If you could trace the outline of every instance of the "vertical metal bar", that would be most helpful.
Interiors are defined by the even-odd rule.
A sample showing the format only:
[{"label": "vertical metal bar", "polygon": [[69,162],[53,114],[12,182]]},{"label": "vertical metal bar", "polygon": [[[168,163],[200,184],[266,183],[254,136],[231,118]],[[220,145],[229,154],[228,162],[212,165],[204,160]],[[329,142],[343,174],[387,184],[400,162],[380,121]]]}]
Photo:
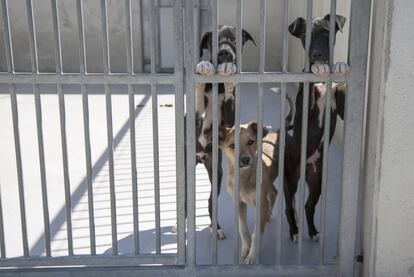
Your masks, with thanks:
[{"label": "vertical metal bar", "polygon": [[151,62],[150,67],[151,73],[155,73],[156,71],[156,26],[155,22],[156,18],[155,19],[156,13],[156,9],[155,5],[154,0],[149,0],[150,2],[149,16],[150,20],[150,26],[151,24],[150,31],[150,58]]},{"label": "vertical metal bar", "polygon": [[264,74],[265,70],[265,60],[266,54],[265,49],[265,45],[266,25],[266,0],[261,0],[260,3],[260,53],[259,68],[259,72]]},{"label": "vertical metal bar", "polygon": [[153,145],[154,169],[154,186],[155,208],[155,225],[156,247],[156,253],[159,254],[161,253],[161,242],[160,221],[160,189],[159,166],[159,147],[158,140],[159,142],[158,135],[158,106],[156,86],[157,85],[151,84],[152,108]]},{"label": "vertical metal bar", "polygon": [[[239,84],[236,84],[235,89],[235,142],[234,175],[234,211],[233,218],[234,232],[233,247],[234,251],[233,256],[233,264],[239,264],[239,222],[238,218],[239,214],[239,206],[240,198],[239,189],[240,169],[239,165],[240,151],[240,106],[241,102],[240,97],[240,88]],[[236,38],[236,60],[238,68],[238,73],[242,72],[242,5],[241,0],[237,0],[236,7],[237,11]]]},{"label": "vertical metal bar", "polygon": [[[332,82],[326,82],[326,94],[324,126],[323,152],[323,156],[321,188],[321,199],[320,232],[319,234],[320,238],[320,242],[319,264],[323,264],[324,260],[325,231],[326,195],[328,163],[328,156],[330,140],[331,105]],[[330,5],[330,20],[329,43],[329,66],[331,70],[333,69],[334,46],[336,31],[335,33],[336,23],[336,0],[331,0]]]},{"label": "vertical metal bar", "polygon": [[349,203],[358,203],[358,193],[360,184],[363,129],[364,107],[365,89],[366,81],[370,15],[370,0],[351,1],[350,18],[349,45],[349,55],[348,59],[351,70],[347,77],[347,86],[345,112],[344,147],[344,153],[340,213],[340,228],[338,252],[339,259],[339,272],[338,276],[352,276],[354,272],[354,262],[356,242],[356,226],[358,214],[358,205],[349,205]]},{"label": "vertical metal bar", "polygon": [[[113,255],[118,255],[117,234],[116,204],[115,186],[114,169],[114,159],[113,155],[114,149],[113,140],[112,111],[112,107],[111,92],[109,84],[105,82],[104,87],[105,93],[106,111],[107,131],[108,153],[109,174],[110,190],[111,216],[112,247],[112,251]],[[109,42],[108,39],[107,12],[107,5],[106,0],[101,0],[101,12],[102,34],[103,60],[104,74],[109,76],[110,72]]]},{"label": "vertical metal bar", "polygon": [[[255,226],[255,235],[254,239],[256,240],[256,254],[255,263],[260,265],[261,235],[261,216],[262,184],[262,150],[263,128],[263,90],[264,88],[263,83],[258,83],[258,106],[257,139],[257,161],[256,184],[256,209],[255,213],[256,217]],[[260,51],[259,72],[264,74],[265,70],[265,53],[266,11],[266,0],[260,0]]]},{"label": "vertical metal bar", "polygon": [[0,185],[0,254],[2,259],[6,258],[6,249],[5,245],[4,228],[3,211],[2,206],[1,189],[1,182]]},{"label": "vertical metal bar", "polygon": [[[129,105],[129,116],[130,138],[131,164],[132,197],[133,222],[134,235],[134,251],[135,255],[138,255],[140,251],[139,246],[139,226],[138,199],[137,176],[136,151],[136,142],[135,119],[135,103],[133,85],[128,85]],[[128,74],[134,74],[133,48],[132,19],[132,5],[131,0],[125,0],[126,27],[127,39],[126,46],[127,44],[127,68]]]},{"label": "vertical metal bar", "polygon": [[[218,197],[218,139],[218,84],[214,82],[213,86],[213,90],[212,101],[213,105],[212,110],[212,135],[213,133],[212,142],[212,183],[212,223],[211,221],[213,231],[212,236],[212,263],[213,265],[217,264],[217,227],[218,219],[217,221]],[[212,8],[212,59],[214,67],[217,68],[218,39],[217,35],[218,21],[218,0],[213,0],[211,10]]]},{"label": "vertical metal bar", "polygon": [[7,0],[1,0],[2,9],[3,21],[4,33],[3,31],[5,47],[6,61],[6,65],[8,73],[14,73],[14,65],[13,50],[11,38],[10,21],[8,8],[8,4]]},{"label": "vertical metal bar", "polygon": [[[279,160],[278,164],[279,182],[279,195],[281,195],[279,202],[279,211],[282,211],[283,207],[284,181],[284,176],[285,136],[286,128],[285,130],[286,96],[287,84],[282,82],[281,87],[281,100],[280,121],[279,144]],[[284,9],[283,28],[282,69],[282,73],[287,73],[288,55],[288,30],[289,8],[289,0],[284,0]],[[280,265],[281,264],[282,246],[282,216],[279,216],[278,220],[277,225],[276,253],[276,263]]]},{"label": "vertical metal bar", "polygon": [[195,130],[195,101],[193,72],[195,64],[194,39],[194,9],[193,0],[185,0],[185,44],[186,72],[186,80],[185,84],[186,94],[186,111],[188,116],[186,116],[186,124],[187,136],[186,140],[187,148],[186,156],[187,174],[187,254],[187,266],[194,271],[196,263],[196,248],[195,225]]},{"label": "vertical metal bar", "polygon": [[[263,83],[258,83],[258,110],[257,133],[257,149],[256,188],[256,207],[255,214],[256,218],[255,223],[255,230],[254,237],[256,245],[256,252],[255,263],[260,265],[261,235],[261,214],[262,192],[262,152],[263,130],[263,93],[264,87]],[[267,220],[264,217],[263,220]]]},{"label": "vertical metal bar", "polygon": [[[154,186],[155,208],[155,220],[156,252],[157,254],[161,253],[161,245],[160,222],[160,194],[159,171],[159,152],[158,125],[158,105],[156,87],[154,84],[151,84],[152,106],[153,141],[154,173]],[[155,5],[154,0],[150,0],[150,17],[151,22],[150,35],[150,42],[151,74],[156,72],[156,30],[157,24],[155,23],[156,19],[156,9]]]},{"label": "vertical metal bar", "polygon": [[[90,250],[92,256],[96,255],[96,249],[95,226],[94,213],[93,190],[92,173],[91,150],[90,138],[89,117],[89,109],[87,88],[85,84],[81,84],[82,103],[83,109],[83,124],[84,132],[85,150],[86,172],[86,177],[88,189],[88,206],[89,226],[90,246]],[[79,48],[80,70],[80,74],[84,75],[87,71],[86,57],[85,36],[84,30],[83,9],[83,4],[82,0],[77,0],[77,20],[79,40]]]},{"label": "vertical metal bar", "polygon": [[[300,169],[299,192],[300,201],[299,202],[299,221],[298,246],[299,250],[298,257],[298,263],[301,264],[303,259],[303,230],[305,193],[306,169],[307,147],[308,114],[309,98],[309,83],[305,82],[303,86],[302,126],[301,149]],[[305,72],[309,72],[310,63],[309,58],[309,51],[311,39],[312,13],[313,0],[308,0],[307,3],[306,35],[305,44]]]},{"label": "vertical metal bar", "polygon": [[[29,252],[27,232],[26,212],[25,208],[24,191],[24,185],[22,165],[21,154],[20,140],[18,118],[18,109],[17,98],[15,88],[15,86],[12,82],[9,87],[11,101],[12,117],[13,127],[14,141],[16,160],[16,165],[18,182],[19,198],[20,215],[22,236],[23,252],[24,256],[27,257],[29,256]],[[10,74],[14,73],[13,51],[11,38],[10,23],[8,4],[7,0],[1,0],[3,17],[4,33],[5,49],[7,69],[8,73]]]},{"label": "vertical metal bar", "polygon": [[[70,188],[69,169],[68,162],[67,145],[66,122],[65,102],[63,90],[61,84],[57,84],[58,95],[61,133],[62,157],[64,178],[65,198],[65,204],[67,232],[68,251],[68,255],[71,256],[73,255],[73,241],[72,230],[71,207],[71,195]],[[62,71],[62,64],[60,32],[59,15],[59,4],[57,0],[51,0],[54,35],[55,45],[55,55],[56,73],[61,75]]]},{"label": "vertical metal bar", "polygon": [[174,73],[176,76],[177,80],[175,84],[175,113],[176,135],[176,171],[177,193],[177,258],[177,263],[181,265],[185,264],[185,200],[185,183],[186,179],[184,174],[185,170],[185,137],[184,132],[185,128],[184,123],[184,83],[183,44],[183,0],[174,0],[174,29],[175,61],[175,66]]},{"label": "vertical metal bar", "polygon": [[[50,235],[50,227],[48,205],[46,177],[45,159],[44,154],[44,149],[42,119],[41,97],[38,85],[33,83],[35,106],[37,132],[39,159],[40,172],[41,184],[42,195],[43,217],[44,221],[45,243],[46,256],[51,256]],[[29,27],[29,34],[30,38],[29,42],[30,46],[30,52],[32,73],[37,75],[38,71],[38,58],[35,23],[33,7],[32,0],[26,0],[27,15],[28,19]]]}]

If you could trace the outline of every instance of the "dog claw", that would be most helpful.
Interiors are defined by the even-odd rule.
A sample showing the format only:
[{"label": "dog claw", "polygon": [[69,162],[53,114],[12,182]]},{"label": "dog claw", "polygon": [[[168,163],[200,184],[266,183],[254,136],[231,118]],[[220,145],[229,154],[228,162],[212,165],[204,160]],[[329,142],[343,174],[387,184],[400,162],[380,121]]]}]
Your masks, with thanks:
[{"label": "dog claw", "polygon": [[314,64],[311,66],[311,70],[313,74],[320,76],[329,76],[330,74],[330,68],[328,64]]},{"label": "dog claw", "polygon": [[196,73],[205,76],[211,76],[215,74],[215,70],[214,66],[211,62],[207,61],[202,61],[198,63],[196,67]]},{"label": "dog claw", "polygon": [[222,229],[218,229],[217,234],[217,239],[222,240],[226,239],[225,238],[225,235],[223,230]]},{"label": "dog claw", "polygon": [[[223,229],[217,229],[217,239],[219,240],[223,240],[225,239],[225,235]],[[212,227],[210,226],[209,228],[211,232],[213,231]]]},{"label": "dog claw", "polygon": [[310,236],[311,240],[315,242],[319,242],[319,234],[315,234],[315,235]]},{"label": "dog claw", "polygon": [[232,63],[221,63],[223,64],[219,64],[217,70],[218,74],[222,76],[227,76],[235,74],[237,72],[237,68],[236,64]]},{"label": "dog claw", "polygon": [[171,232],[172,233],[177,233],[177,225],[176,223],[173,227],[172,225]]},{"label": "dog claw", "polygon": [[347,63],[343,62],[338,62],[334,65],[333,69],[333,73],[337,76],[341,76],[346,74],[349,73],[350,69],[350,68]]}]

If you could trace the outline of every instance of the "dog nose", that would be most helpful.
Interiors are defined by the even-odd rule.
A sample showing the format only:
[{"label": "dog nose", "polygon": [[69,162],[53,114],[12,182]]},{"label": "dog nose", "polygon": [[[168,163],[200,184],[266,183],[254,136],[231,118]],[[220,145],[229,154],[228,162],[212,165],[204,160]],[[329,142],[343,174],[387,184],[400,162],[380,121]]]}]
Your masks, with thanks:
[{"label": "dog nose", "polygon": [[241,157],[240,160],[240,166],[244,166],[248,165],[250,161],[250,157]]},{"label": "dog nose", "polygon": [[312,58],[315,60],[322,60],[323,56],[323,54],[319,51],[313,51],[312,54]]},{"label": "dog nose", "polygon": [[228,50],[224,49],[223,49],[218,52],[218,59],[219,63],[222,62],[227,62],[231,61],[231,54]]}]

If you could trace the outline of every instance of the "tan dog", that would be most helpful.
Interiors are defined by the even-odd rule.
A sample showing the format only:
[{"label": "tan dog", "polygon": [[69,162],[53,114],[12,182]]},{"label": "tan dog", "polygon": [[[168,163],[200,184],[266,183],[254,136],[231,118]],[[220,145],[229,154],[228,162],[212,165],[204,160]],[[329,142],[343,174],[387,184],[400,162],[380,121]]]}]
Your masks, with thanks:
[{"label": "tan dog", "polygon": [[[239,227],[239,231],[242,242],[242,258],[246,264],[253,264],[255,260],[256,250],[255,229],[251,237],[247,225],[247,204],[250,204],[256,210],[256,177],[257,155],[257,147],[256,143],[257,137],[257,122],[251,122],[240,126],[240,156],[239,160],[240,172],[240,180]],[[272,185],[278,174],[279,132],[271,131],[263,127],[262,168],[262,173],[260,217],[260,232],[263,234],[266,223],[270,218],[272,209],[277,195],[277,189]],[[234,167],[235,157],[234,153],[235,143],[235,127],[221,130],[219,146],[227,156],[227,189],[234,201]]]}]

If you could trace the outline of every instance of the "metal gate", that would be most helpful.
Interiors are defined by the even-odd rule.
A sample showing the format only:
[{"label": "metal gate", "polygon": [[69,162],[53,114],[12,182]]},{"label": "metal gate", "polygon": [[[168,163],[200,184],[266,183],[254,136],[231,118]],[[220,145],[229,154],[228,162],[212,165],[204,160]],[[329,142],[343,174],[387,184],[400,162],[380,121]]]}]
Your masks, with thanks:
[{"label": "metal gate", "polygon": [[[284,0],[283,37],[283,70],[279,72],[265,72],[265,48],[266,0],[260,0],[260,61],[259,72],[251,73],[240,72],[242,61],[241,49],[242,1],[236,0],[237,10],[236,41],[237,49],[238,73],[233,76],[217,76],[207,77],[196,75],[194,71],[197,61],[195,31],[199,1],[187,0],[173,0],[174,44],[174,73],[157,73],[156,63],[157,55],[156,1],[147,2],[149,13],[150,67],[150,72],[136,74],[134,68],[131,0],[121,1],[125,8],[125,25],[127,36],[127,73],[111,73],[108,36],[108,12],[106,0],[100,0],[104,73],[100,74],[91,74],[87,72],[83,0],[77,0],[76,5],[80,60],[80,74],[64,73],[62,69],[62,50],[58,0],[51,0],[56,69],[56,73],[50,74],[39,73],[37,44],[33,5],[33,0],[26,0],[30,42],[31,72],[26,74],[15,73],[8,0],[1,0],[7,72],[0,75],[0,83],[7,85],[11,103],[18,184],[23,253],[23,257],[11,258],[6,255],[3,213],[0,200],[0,273],[4,276],[11,276],[16,273],[37,276],[60,274],[67,276],[85,273],[89,276],[138,274],[142,276],[165,275],[270,275],[354,276],[357,229],[358,195],[361,170],[361,154],[368,40],[370,0],[351,0],[349,50],[348,62],[352,71],[345,77],[319,77],[309,73],[310,23],[306,27],[306,70],[302,73],[287,72],[288,52],[288,22],[289,0]],[[195,120],[194,116],[183,116],[195,114],[194,83],[213,83],[213,102],[218,99],[218,83],[231,82],[236,85],[236,134],[240,134],[240,98],[237,93],[242,83],[258,83],[258,117],[259,135],[263,124],[263,92],[265,83],[281,83],[282,99],[286,96],[286,84],[303,82],[305,86],[303,133],[307,133],[307,86],[312,82],[326,82],[329,90],[335,81],[346,81],[348,86],[346,101],[343,166],[337,264],[326,264],[323,257],[324,231],[322,226],[319,264],[307,265],[302,261],[305,182],[305,151],[302,150],[299,190],[300,194],[298,262],[292,265],[283,264],[280,259],[283,252],[279,237],[276,247],[277,259],[273,265],[261,264],[259,254],[254,265],[241,265],[239,260],[238,219],[234,211],[234,265],[217,265],[217,237],[212,235],[212,265],[196,265],[195,194]],[[46,178],[40,85],[55,84],[59,101],[59,113],[64,176],[68,255],[61,257],[52,257],[50,245],[51,238]],[[71,194],[69,180],[67,138],[66,126],[65,97],[63,86],[70,84],[81,85],[83,119],[88,195],[90,255],[74,255],[73,250],[71,223]],[[29,253],[28,232],[26,221],[24,188],[21,149],[21,140],[16,85],[30,84],[34,95],[42,195],[46,257],[31,257]],[[140,254],[139,249],[137,186],[137,169],[136,158],[134,85],[148,85],[151,89],[153,113],[154,165],[155,229],[156,249],[154,254]],[[175,89],[177,220],[177,254],[166,254],[161,252],[160,217],[160,196],[157,99],[156,85],[171,84]],[[103,85],[105,98],[110,192],[112,242],[112,255],[96,255],[96,248],[94,215],[88,94],[87,85]],[[134,230],[134,255],[123,255],[118,252],[114,166],[112,105],[113,85],[126,85],[129,98],[129,123],[131,156]],[[325,212],[325,201],[329,124],[325,124],[322,193],[322,219]],[[217,66],[217,50],[218,0],[211,0],[213,40],[213,63]],[[213,169],[218,161],[218,146],[217,105],[213,106]],[[213,233],[217,230],[217,183],[213,183]],[[282,134],[279,172],[283,172],[284,139]],[[307,0],[307,23],[311,22],[313,1]],[[331,0],[331,16],[336,13],[336,0]],[[330,66],[333,61],[333,39],[331,39],[331,49]],[[302,149],[306,149],[306,136],[302,136]],[[238,173],[236,174],[235,191],[239,189]],[[326,111],[330,110],[329,92],[326,103]],[[280,114],[285,115],[285,105],[282,101]],[[236,138],[236,160],[240,141]],[[334,28],[335,19],[331,19],[331,35]],[[286,126],[281,119],[281,135]],[[325,122],[329,122],[331,113],[327,112]],[[261,182],[262,174],[257,174],[257,183]],[[283,186],[278,182],[279,193],[283,192]],[[185,196],[188,207],[186,216],[185,209]],[[255,238],[259,243],[261,239],[259,233]],[[261,142],[257,151],[261,154]],[[217,171],[213,170],[213,176],[217,176]],[[257,199],[260,204],[260,190]],[[255,226],[261,226],[259,219]]]}]

